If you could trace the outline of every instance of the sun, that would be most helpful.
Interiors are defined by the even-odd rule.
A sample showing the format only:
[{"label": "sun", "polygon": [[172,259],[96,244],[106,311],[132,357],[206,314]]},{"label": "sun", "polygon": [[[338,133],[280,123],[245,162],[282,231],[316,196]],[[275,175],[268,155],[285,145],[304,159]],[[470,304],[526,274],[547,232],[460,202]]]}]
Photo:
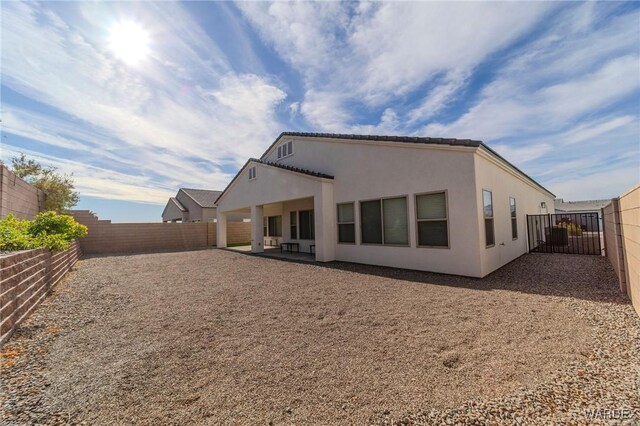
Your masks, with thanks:
[{"label": "sun", "polygon": [[130,21],[123,21],[113,25],[110,31],[109,38],[109,47],[118,58],[130,66],[136,66],[149,55],[149,35],[141,26],[134,22]]}]

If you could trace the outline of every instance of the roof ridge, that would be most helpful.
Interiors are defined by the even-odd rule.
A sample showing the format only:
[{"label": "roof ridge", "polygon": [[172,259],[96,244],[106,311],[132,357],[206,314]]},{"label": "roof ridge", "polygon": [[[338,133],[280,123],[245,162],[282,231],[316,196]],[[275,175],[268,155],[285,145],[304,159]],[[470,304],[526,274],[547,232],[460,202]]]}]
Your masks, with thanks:
[{"label": "roof ridge", "polygon": [[219,190],[204,189],[198,188],[180,188],[178,189],[185,190],[203,191],[214,192],[222,192]]}]

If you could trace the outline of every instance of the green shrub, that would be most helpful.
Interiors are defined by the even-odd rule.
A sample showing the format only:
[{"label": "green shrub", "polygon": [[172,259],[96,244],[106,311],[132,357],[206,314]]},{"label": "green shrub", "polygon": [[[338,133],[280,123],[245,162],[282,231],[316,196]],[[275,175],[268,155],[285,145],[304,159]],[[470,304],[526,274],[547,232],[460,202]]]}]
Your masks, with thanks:
[{"label": "green shrub", "polygon": [[29,232],[30,221],[17,219],[13,214],[10,214],[0,221],[0,250],[7,251],[22,250],[36,248],[37,244],[36,242]]},{"label": "green shrub", "polygon": [[77,223],[73,217],[68,215],[58,214],[53,211],[39,213],[31,223],[29,231],[33,236],[44,235],[59,235],[64,239],[68,241],[85,236],[87,233],[87,227],[81,224]]},{"label": "green shrub", "polygon": [[7,251],[24,250],[43,247],[56,251],[69,249],[70,244],[75,238],[79,238],[87,234],[87,227],[76,222],[71,216],[65,215],[60,215],[51,211],[38,214],[33,221],[17,219],[14,215],[10,214],[5,218],[0,221],[0,250]]}]

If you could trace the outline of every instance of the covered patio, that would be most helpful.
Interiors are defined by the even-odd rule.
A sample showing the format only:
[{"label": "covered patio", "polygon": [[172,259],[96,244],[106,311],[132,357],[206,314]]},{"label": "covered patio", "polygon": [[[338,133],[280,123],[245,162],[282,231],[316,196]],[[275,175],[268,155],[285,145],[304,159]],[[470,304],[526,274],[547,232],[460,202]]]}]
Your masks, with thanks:
[{"label": "covered patio", "polygon": [[257,254],[264,253],[280,257],[297,258],[307,260],[330,261],[335,259],[335,209],[333,201],[333,177],[283,165],[252,159],[241,170],[217,201],[217,247],[222,248],[227,247],[227,218],[230,214],[243,212],[251,214],[251,246],[241,250]]}]

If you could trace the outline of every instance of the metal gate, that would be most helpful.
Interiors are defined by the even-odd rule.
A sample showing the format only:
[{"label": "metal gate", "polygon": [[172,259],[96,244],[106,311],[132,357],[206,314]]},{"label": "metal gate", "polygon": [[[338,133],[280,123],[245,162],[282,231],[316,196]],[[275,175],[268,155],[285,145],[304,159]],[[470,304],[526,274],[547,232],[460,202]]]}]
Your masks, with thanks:
[{"label": "metal gate", "polygon": [[558,214],[527,215],[528,246],[530,252],[576,254],[601,255],[602,249],[600,222],[598,213],[561,213]]}]

